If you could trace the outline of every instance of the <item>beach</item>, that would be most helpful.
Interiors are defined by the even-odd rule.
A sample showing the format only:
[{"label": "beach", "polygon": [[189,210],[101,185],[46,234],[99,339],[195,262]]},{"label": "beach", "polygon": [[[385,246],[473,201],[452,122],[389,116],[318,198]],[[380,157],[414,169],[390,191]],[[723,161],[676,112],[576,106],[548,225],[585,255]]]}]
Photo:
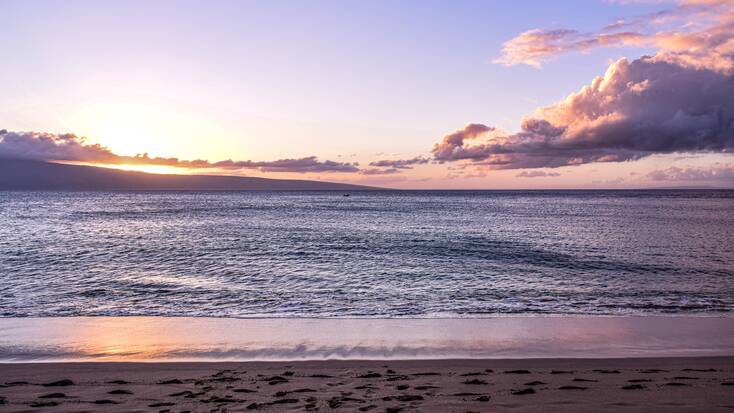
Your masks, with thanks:
[{"label": "beach", "polygon": [[725,317],[499,317],[479,319],[234,319],[171,317],[95,317],[0,319],[0,411],[169,411],[173,412],[264,411],[484,412],[489,411],[728,411],[734,407],[734,319]]},{"label": "beach", "polygon": [[407,412],[561,411],[566,412],[602,411],[638,411],[699,412],[730,411],[734,406],[734,357],[701,357],[696,358],[580,359],[429,360],[261,362],[117,363],[24,363],[0,365],[2,411],[14,412],[29,411],[162,411],[189,412],[220,411],[340,411]]},{"label": "beach", "polygon": [[454,413],[591,412],[734,412],[734,0],[302,1],[0,0],[3,28],[0,109],[0,412],[142,412],[165,413],[285,412]]}]

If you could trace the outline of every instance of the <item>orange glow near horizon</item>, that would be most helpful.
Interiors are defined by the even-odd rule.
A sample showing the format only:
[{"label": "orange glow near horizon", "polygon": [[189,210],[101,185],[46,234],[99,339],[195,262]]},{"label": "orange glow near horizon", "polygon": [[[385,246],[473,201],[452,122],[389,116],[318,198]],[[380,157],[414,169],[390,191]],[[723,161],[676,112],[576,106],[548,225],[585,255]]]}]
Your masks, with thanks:
[{"label": "orange glow near horizon", "polygon": [[108,164],[95,164],[94,166],[123,170],[159,174],[189,174],[193,171],[189,169],[170,166],[162,165],[148,165],[126,164],[116,164],[112,165]]},{"label": "orange glow near horizon", "polygon": [[190,169],[163,165],[124,164],[106,164],[94,163],[72,162],[58,162],[60,163],[98,167],[128,171],[151,173],[158,174],[180,174],[184,175],[191,174],[195,171]]}]

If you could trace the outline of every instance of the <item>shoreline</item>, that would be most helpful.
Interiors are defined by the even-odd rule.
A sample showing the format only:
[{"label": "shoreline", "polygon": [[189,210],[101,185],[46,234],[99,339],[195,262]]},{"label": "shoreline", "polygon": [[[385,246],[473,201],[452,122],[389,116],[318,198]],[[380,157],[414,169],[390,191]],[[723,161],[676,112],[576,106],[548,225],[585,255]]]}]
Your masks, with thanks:
[{"label": "shoreline", "polygon": [[0,395],[6,404],[0,406],[1,411],[99,411],[212,411],[365,411],[380,412],[443,411],[452,412],[483,411],[666,411],[730,411],[734,406],[734,357],[661,357],[663,358],[563,359],[329,360],[325,361],[257,362],[141,362],[0,363]]},{"label": "shoreline", "polygon": [[242,361],[323,360],[335,359],[358,360],[461,359],[587,358],[713,356],[734,356],[734,317],[646,317],[503,317],[472,319],[249,319],[171,317],[80,317],[58,318],[0,318],[0,362],[61,361]]},{"label": "shoreline", "polygon": [[451,364],[459,366],[468,365],[475,363],[492,363],[498,366],[525,364],[546,367],[552,367],[569,363],[575,363],[579,365],[592,365],[602,363],[611,363],[622,366],[627,365],[666,363],[685,364],[686,361],[712,363],[719,361],[730,362],[734,365],[734,355],[724,355],[720,356],[670,356],[648,357],[533,357],[497,358],[435,358],[413,359],[304,359],[282,360],[201,360],[193,361],[161,360],[139,361],[97,360],[93,361],[83,360],[55,361],[0,361],[0,367],[6,366],[59,365],[117,365],[121,366],[152,365],[166,366],[171,365],[249,365],[261,367],[265,366],[292,365],[311,365],[334,364],[333,368],[340,368],[339,364],[350,365],[369,365],[373,364],[381,366],[396,363],[401,365],[434,363],[441,364]]}]

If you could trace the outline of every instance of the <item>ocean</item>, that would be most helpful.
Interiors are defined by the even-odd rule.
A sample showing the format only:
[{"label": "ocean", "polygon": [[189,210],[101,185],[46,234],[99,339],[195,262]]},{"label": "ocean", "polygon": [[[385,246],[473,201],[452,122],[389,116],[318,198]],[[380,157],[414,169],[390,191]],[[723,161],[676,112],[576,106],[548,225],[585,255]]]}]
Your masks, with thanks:
[{"label": "ocean", "polygon": [[0,192],[0,317],[103,316],[161,316],[271,318],[479,318],[500,315],[734,315],[734,190],[652,190],[648,191],[385,191],[319,192]]}]

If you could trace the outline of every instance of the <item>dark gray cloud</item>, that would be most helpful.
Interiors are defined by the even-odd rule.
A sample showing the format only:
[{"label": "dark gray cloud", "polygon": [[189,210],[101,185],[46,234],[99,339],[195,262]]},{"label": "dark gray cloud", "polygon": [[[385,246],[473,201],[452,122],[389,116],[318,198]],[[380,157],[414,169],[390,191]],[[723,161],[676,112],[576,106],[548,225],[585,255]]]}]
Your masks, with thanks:
[{"label": "dark gray cloud", "polygon": [[196,169],[259,170],[265,172],[293,172],[298,173],[329,172],[355,173],[361,171],[357,163],[336,162],[328,160],[322,161],[313,156],[291,159],[283,159],[271,161],[238,161],[228,160],[216,162],[212,162],[205,160],[183,160],[175,158],[150,157],[146,154],[131,156],[121,156],[98,144],[89,144],[83,137],[79,137],[73,134],[58,134],[31,132],[10,132],[3,129],[0,133],[0,158],[30,159],[48,161],[71,161],[104,164],[125,164],[170,166]]}]

